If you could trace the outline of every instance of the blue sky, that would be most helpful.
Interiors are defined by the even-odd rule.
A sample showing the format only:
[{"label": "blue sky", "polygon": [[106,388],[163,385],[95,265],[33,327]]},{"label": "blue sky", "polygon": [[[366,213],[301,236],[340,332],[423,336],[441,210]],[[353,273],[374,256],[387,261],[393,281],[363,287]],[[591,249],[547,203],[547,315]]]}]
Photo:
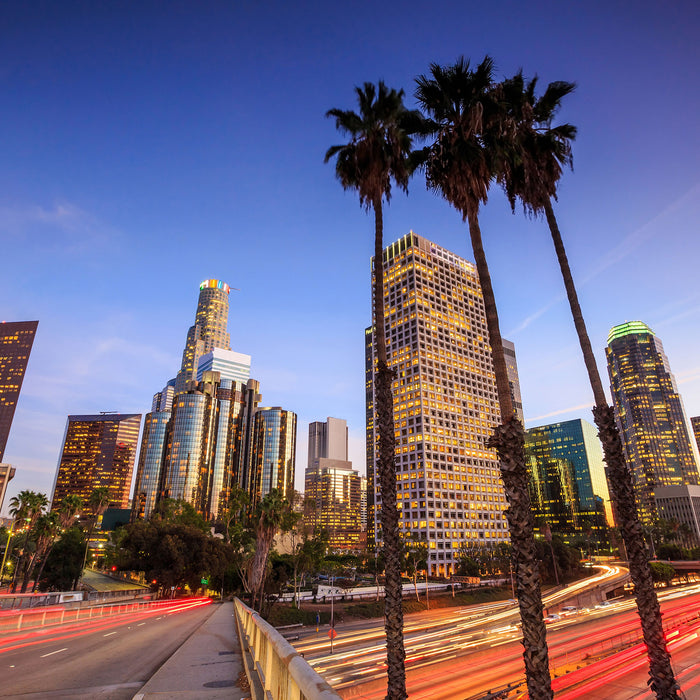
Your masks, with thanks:
[{"label": "blue sky", "polygon": [[[0,118],[0,237],[5,262],[0,280],[0,320],[39,320],[39,329],[4,459],[18,468],[6,500],[22,488],[51,491],[67,415],[112,410],[147,413],[153,393],[176,373],[202,278],[218,277],[241,290],[231,293],[230,329],[233,349],[252,355],[252,375],[261,381],[264,405],[282,405],[299,413],[297,483],[302,484],[308,422],[332,416],[348,419],[353,462],[364,470],[363,332],[370,318],[369,262],[374,225],[353,194],[343,191],[322,156],[339,138],[324,114],[330,107],[354,108],[353,86],[379,79],[404,90],[413,106],[414,78],[435,63],[450,63],[463,53],[477,63],[487,53],[494,57],[499,77],[521,69],[543,81],[572,80],[578,86],[559,116],[580,128],[574,148],[575,171],[564,176],[556,209],[601,370],[609,327],[626,320],[645,320],[662,339],[690,416],[700,414],[700,287],[697,283],[700,200],[698,95],[700,7],[695,2],[584,2],[399,3],[245,2],[7,2],[0,9],[0,89],[4,97]],[[527,426],[590,415],[591,397],[545,224],[512,213],[496,188],[480,217],[504,335],[516,343]],[[408,197],[396,192],[385,215],[386,244],[412,230],[471,260],[467,232],[458,214],[415,179]]]}]

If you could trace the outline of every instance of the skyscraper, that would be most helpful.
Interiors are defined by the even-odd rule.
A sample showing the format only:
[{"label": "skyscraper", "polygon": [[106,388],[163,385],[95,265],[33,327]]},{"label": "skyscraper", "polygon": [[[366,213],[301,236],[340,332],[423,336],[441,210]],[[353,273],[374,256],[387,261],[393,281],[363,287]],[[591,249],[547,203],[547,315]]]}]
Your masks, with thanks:
[{"label": "skyscraper", "polygon": [[690,419],[696,443],[699,450],[700,450],[700,416],[697,416]]},{"label": "skyscraper", "polygon": [[328,417],[326,422],[312,422],[309,426],[309,434],[307,466],[312,466],[314,461],[319,458],[331,459],[343,461],[348,461],[348,430],[346,420]]},{"label": "skyscraper", "polygon": [[531,428],[526,433],[526,451],[531,480],[531,499],[537,528],[543,531],[545,523],[568,539],[590,530],[594,531],[601,539],[605,526],[606,516],[612,526],[612,515],[604,467],[602,448],[595,427],[588,422],[580,419]]},{"label": "skyscraper", "polygon": [[359,474],[348,460],[348,433],[346,420],[328,418],[326,422],[313,422],[309,426],[308,463],[305,475],[305,498],[307,502],[305,522],[316,530],[323,530],[328,534],[330,547],[334,550],[359,550],[361,538],[361,483]]},{"label": "skyscraper", "polygon": [[625,453],[633,474],[641,521],[651,524],[659,514],[654,499],[654,488],[700,484],[697,447],[691,437],[689,426],[670,366],[661,342],[645,323],[634,321],[616,326],[610,330],[606,351],[615,411],[623,438]]},{"label": "skyscraper", "polygon": [[[506,505],[495,452],[484,444],[500,420],[482,293],[474,264],[411,232],[382,251],[385,276],[384,295],[388,362],[397,374],[392,386],[396,442],[397,499],[401,510],[400,523],[403,539],[421,539],[428,543],[429,568],[433,574],[452,574],[462,549],[475,546],[490,547],[508,540],[504,511]],[[375,472],[375,445],[372,384],[373,344],[366,334],[368,477],[368,539],[379,538],[381,498]]]},{"label": "skyscraper", "polygon": [[196,380],[198,364],[202,355],[210,352],[215,348],[230,350],[230,336],[227,330],[229,305],[229,298],[230,289],[229,285],[219,280],[209,279],[201,283],[196,315],[194,324],[188,331],[185,348],[183,352],[181,367],[176,380],[175,393],[180,393],[186,390],[187,382]]},{"label": "skyscraper", "polygon": [[132,508],[132,520],[148,518],[153,510],[163,490],[161,479],[163,463],[170,419],[172,414],[171,410],[155,411],[148,412],[145,418],[137,469]]},{"label": "skyscraper", "polygon": [[273,489],[277,489],[292,503],[293,499],[295,467],[297,418],[296,413],[277,407],[262,407],[257,409],[254,416],[251,475],[252,479],[252,490],[251,495],[252,505],[256,505],[263,497]]},{"label": "skyscraper", "polygon": [[229,350],[215,348],[200,357],[197,372],[197,380],[201,380],[202,376],[205,371],[216,371],[220,373],[222,379],[228,379],[244,383],[246,383],[250,377],[251,356]]},{"label": "skyscraper", "polygon": [[[65,435],[57,469],[52,498],[52,507],[56,508],[66,495],[78,495],[86,504],[94,488],[105,487],[109,490],[109,506],[127,509],[141,421],[141,414],[116,414],[104,413],[97,415],[72,415],[68,417]],[[84,513],[90,514],[85,508]]]},{"label": "skyscraper", "polygon": [[0,322],[0,463],[2,461],[28,361],[39,321],[24,321],[20,322]]},{"label": "skyscraper", "polygon": [[516,356],[514,343],[502,338],[502,343],[506,362],[506,366],[514,411],[521,424],[524,424],[524,414],[523,410]]},{"label": "skyscraper", "polygon": [[9,482],[15,475],[16,469],[9,464],[4,464],[0,463],[0,512],[2,511],[3,503]]}]

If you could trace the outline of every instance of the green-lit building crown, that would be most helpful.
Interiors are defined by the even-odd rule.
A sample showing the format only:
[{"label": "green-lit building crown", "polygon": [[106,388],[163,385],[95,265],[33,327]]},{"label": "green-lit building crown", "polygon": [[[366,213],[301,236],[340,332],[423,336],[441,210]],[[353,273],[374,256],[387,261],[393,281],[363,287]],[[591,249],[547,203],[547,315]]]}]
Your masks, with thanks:
[{"label": "green-lit building crown", "polygon": [[641,334],[650,335],[654,335],[653,331],[644,323],[640,321],[630,321],[619,325],[615,326],[610,330],[607,341],[609,345],[614,340],[624,336]]}]

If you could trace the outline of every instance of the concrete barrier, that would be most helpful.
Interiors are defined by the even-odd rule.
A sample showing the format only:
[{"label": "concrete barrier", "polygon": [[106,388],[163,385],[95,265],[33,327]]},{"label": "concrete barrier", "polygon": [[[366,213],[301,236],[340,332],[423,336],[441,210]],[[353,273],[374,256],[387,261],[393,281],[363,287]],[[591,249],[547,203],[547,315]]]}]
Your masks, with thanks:
[{"label": "concrete barrier", "polygon": [[236,598],[234,602],[237,629],[252,693],[255,700],[334,700],[340,700],[340,696],[329,685],[278,632],[255,612]]}]

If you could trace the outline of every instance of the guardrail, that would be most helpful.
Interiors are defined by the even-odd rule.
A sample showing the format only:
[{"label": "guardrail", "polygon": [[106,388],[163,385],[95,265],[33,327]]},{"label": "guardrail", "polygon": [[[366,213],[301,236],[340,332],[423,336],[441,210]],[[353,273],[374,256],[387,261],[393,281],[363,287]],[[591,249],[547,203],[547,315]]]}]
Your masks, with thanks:
[{"label": "guardrail", "polygon": [[236,598],[234,602],[236,623],[247,675],[249,679],[254,700],[335,700],[340,700],[340,696],[328,684],[279,633],[276,629],[260,617],[257,613]]},{"label": "guardrail", "polygon": [[0,611],[0,640],[3,635],[38,629],[45,627],[87,622],[147,611],[166,611],[175,606],[182,601],[174,600],[165,600],[161,601],[134,601],[127,603],[118,603],[98,605],[80,606],[71,605],[67,606],[55,605],[43,607],[26,608]]}]

